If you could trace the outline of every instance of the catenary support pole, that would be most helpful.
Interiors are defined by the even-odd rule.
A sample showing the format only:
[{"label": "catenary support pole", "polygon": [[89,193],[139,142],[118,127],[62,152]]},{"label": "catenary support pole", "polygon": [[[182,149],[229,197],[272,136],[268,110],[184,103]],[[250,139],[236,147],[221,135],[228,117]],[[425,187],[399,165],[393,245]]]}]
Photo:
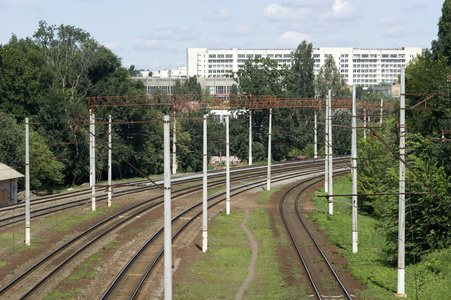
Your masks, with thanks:
[{"label": "catenary support pole", "polygon": [[406,130],[405,121],[405,67],[401,67],[400,102],[400,119],[399,134],[400,138],[399,153],[401,160],[399,164],[399,198],[398,241],[398,277],[396,297],[406,297],[405,290],[405,164],[401,161],[405,161],[405,134]]},{"label": "catenary support pole", "polygon": [[226,214],[229,215],[230,213],[230,158],[229,137],[229,115],[225,115],[226,129]]},{"label": "catenary support pole", "polygon": [[317,111],[315,108],[314,115],[314,159],[317,159],[317,128]]},{"label": "catenary support pole", "polygon": [[169,116],[165,115],[163,124],[164,126],[164,300],[172,300],[172,241],[171,208],[171,170],[170,147],[170,120]]},{"label": "catenary support pole", "polygon": [[108,207],[111,207],[111,202],[113,190],[112,185],[112,119],[111,115],[109,115],[108,134],[108,199]]},{"label": "catenary support pole", "polygon": [[207,170],[208,166],[207,159],[208,155],[207,154],[207,115],[204,115],[203,120],[203,216],[203,222],[202,233],[203,231],[202,238],[203,236],[202,243],[202,251],[206,253],[208,246],[208,206],[207,201],[208,201],[207,178]]},{"label": "catenary support pole", "polygon": [[252,165],[252,110],[249,110],[249,162],[249,166]]},{"label": "catenary support pole", "polygon": [[354,83],[352,94],[352,130],[351,153],[351,159],[352,181],[352,234],[352,252],[357,254],[358,248],[358,237],[357,200],[357,144],[356,121],[356,87]]},{"label": "catenary support pole", "polygon": [[268,143],[268,158],[267,177],[267,190],[269,191],[271,188],[271,162],[272,158],[271,147],[272,125],[272,108],[270,108],[269,111],[269,124]]},{"label": "catenary support pole", "polygon": [[329,187],[328,191],[330,196],[328,199],[329,199],[329,214],[332,215],[333,213],[333,196],[332,198],[333,192],[333,157],[332,140],[333,142],[332,133],[332,113],[331,94],[331,90],[329,90],[328,95],[328,101],[329,103],[328,107],[329,111],[328,116],[328,125],[329,129],[328,134],[328,149],[329,147],[328,154],[328,162],[329,160],[328,173],[329,176],[328,181]]},{"label": "catenary support pole", "polygon": [[367,128],[366,130],[367,125],[366,116],[366,110],[364,107],[363,112],[363,123],[364,123],[363,125],[364,129],[363,134],[364,132],[364,137],[366,140],[366,136]]},{"label": "catenary support pole", "polygon": [[29,246],[31,242],[31,235],[30,214],[30,168],[29,145],[29,120],[27,117],[25,120],[25,244]]},{"label": "catenary support pole", "polygon": [[173,114],[173,143],[172,162],[172,174],[176,174],[178,166],[177,164],[176,145],[176,112],[174,109]]},{"label": "catenary support pole", "polygon": [[329,187],[328,181],[329,179],[329,173],[328,166],[329,168],[328,155],[328,148],[329,150],[328,144],[329,140],[329,136],[328,131],[329,133],[329,127],[327,123],[329,118],[328,117],[329,112],[328,105],[328,101],[326,98],[325,117],[325,144],[324,142],[325,150],[325,154],[324,158],[325,162],[325,186],[324,184],[325,193],[328,193]]},{"label": "catenary support pole", "polygon": [[90,179],[91,187],[91,195],[92,211],[96,211],[96,201],[95,192],[96,194],[95,185],[95,114],[92,113],[92,109],[90,109],[90,169],[91,181]]}]

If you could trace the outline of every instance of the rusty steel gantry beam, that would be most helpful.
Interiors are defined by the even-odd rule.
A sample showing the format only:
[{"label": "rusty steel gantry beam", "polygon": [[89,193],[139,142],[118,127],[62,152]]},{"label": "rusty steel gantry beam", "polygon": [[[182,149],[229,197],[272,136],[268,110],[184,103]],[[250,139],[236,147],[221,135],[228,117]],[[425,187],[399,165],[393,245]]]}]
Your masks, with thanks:
[{"label": "rusty steel gantry beam", "polygon": [[[276,108],[311,108],[320,109],[326,107],[326,99],[322,98],[278,98],[277,96],[253,95],[135,95],[131,96],[110,96],[88,97],[88,107],[93,108],[97,107],[128,106],[142,106],[153,105],[172,106],[173,110],[182,110],[186,109],[190,110],[211,109],[251,109],[249,110]],[[352,109],[352,99],[332,99],[332,109]],[[380,109],[380,103],[376,102],[357,101],[357,108],[371,110],[376,110]],[[395,103],[389,102],[385,102],[383,109],[393,109]]]}]

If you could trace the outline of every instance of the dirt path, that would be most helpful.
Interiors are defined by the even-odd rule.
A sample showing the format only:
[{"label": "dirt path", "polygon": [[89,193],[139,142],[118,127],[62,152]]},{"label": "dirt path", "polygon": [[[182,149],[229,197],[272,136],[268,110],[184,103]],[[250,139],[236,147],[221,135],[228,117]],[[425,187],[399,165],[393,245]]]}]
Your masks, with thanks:
[{"label": "dirt path", "polygon": [[245,210],[245,218],[241,226],[245,232],[248,238],[251,248],[252,252],[250,264],[248,268],[248,274],[238,292],[235,297],[236,300],[240,300],[249,284],[252,280],[254,276],[255,270],[255,266],[257,258],[258,250],[258,244],[253,235],[248,229],[246,226],[246,223],[249,216],[249,210]]}]

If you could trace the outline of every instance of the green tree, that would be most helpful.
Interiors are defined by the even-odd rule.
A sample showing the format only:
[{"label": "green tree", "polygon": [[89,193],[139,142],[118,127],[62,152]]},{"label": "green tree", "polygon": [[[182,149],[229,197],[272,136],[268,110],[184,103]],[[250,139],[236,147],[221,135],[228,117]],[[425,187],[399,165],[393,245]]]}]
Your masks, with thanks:
[{"label": "green tree", "polygon": [[[60,25],[58,28],[54,25],[47,25],[45,21],[40,21],[38,30],[33,35],[35,42],[44,50],[49,65],[52,69],[57,78],[57,82],[64,92],[70,94],[70,100],[74,101],[75,97],[85,97],[90,87],[88,75],[90,68],[96,60],[96,54],[99,49],[98,43],[85,31],[76,27],[67,25]],[[84,89],[80,89],[84,84]]]},{"label": "green tree", "polygon": [[195,75],[191,77],[186,81],[184,82],[184,86],[187,92],[186,94],[192,94],[199,95],[202,93],[202,89],[200,84],[197,79],[197,76]]},{"label": "green tree", "polygon": [[140,71],[135,69],[135,65],[131,65],[128,70],[130,76],[133,77],[142,77],[142,75]]},{"label": "green tree", "polygon": [[314,69],[313,48],[312,43],[308,43],[304,40],[291,55],[292,65],[289,74],[292,76],[287,76],[289,81],[288,84],[288,91],[295,97],[307,98],[311,98],[315,96],[315,92],[314,81],[315,78],[314,73]]},{"label": "green tree", "polygon": [[432,52],[434,56],[434,59],[438,59],[441,57],[445,57],[445,59],[448,59],[448,63],[450,63],[449,58],[450,60],[451,54],[451,0],[445,0],[442,7],[442,15],[439,19],[438,26],[438,39],[433,41],[432,42]]},{"label": "green tree", "polygon": [[0,45],[0,109],[15,116],[20,120],[30,116],[36,113],[45,96],[46,91],[52,83],[53,79],[51,72],[47,65],[43,51],[29,39],[22,39],[18,40],[16,36],[12,36],[8,44]]},{"label": "green tree", "polygon": [[236,84],[232,84],[230,92],[231,95],[238,95],[239,92],[238,87]]},{"label": "green tree", "polygon": [[325,63],[321,66],[317,77],[315,83],[316,89],[320,96],[324,98],[328,95],[328,90],[332,89],[332,97],[339,97],[345,93],[346,85],[343,75],[339,71],[337,67],[334,59],[332,55],[331,55],[326,58]]},{"label": "green tree", "polygon": [[286,74],[286,68],[278,69],[278,61],[265,57],[257,57],[255,58],[250,58],[245,61],[244,68],[239,69],[234,75],[234,79],[238,83],[240,90],[240,94],[255,95],[281,95],[283,90],[282,87],[282,78],[284,78]]},{"label": "green tree", "polygon": [[172,87],[172,94],[177,95],[183,94],[187,94],[188,91],[187,90],[184,84],[181,83],[180,79],[176,79]]},{"label": "green tree", "polygon": [[[64,165],[56,159],[54,154],[48,147],[43,137],[38,134],[33,128],[30,128],[30,134],[29,138],[30,144],[30,183],[31,189],[38,191],[45,191],[50,192],[64,182]],[[0,161],[6,164],[22,173],[25,173],[25,126],[17,124],[15,119],[4,113],[0,112],[0,126],[3,130],[0,130]],[[19,182],[23,189],[23,181],[22,178]]]}]

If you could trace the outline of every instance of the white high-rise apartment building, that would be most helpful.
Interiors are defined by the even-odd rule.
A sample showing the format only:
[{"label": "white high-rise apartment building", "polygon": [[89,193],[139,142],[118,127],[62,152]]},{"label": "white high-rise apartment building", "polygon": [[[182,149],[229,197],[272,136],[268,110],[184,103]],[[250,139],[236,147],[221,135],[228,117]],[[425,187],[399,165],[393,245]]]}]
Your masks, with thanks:
[{"label": "white high-rise apartment building", "polygon": [[[348,85],[356,84],[365,88],[382,83],[391,84],[397,81],[398,76],[401,71],[401,66],[405,66],[415,57],[421,53],[422,48],[418,47],[403,47],[391,49],[369,49],[329,47],[313,48],[313,57],[315,61],[314,68],[314,73],[316,75],[328,56],[333,56],[338,68],[343,75]],[[187,77],[195,76],[209,78],[223,78],[227,74],[238,71],[239,68],[243,66],[246,59],[258,57],[267,57],[277,60],[280,65],[286,64],[289,68],[291,65],[291,54],[295,49],[220,49],[198,48],[187,48]]]}]

